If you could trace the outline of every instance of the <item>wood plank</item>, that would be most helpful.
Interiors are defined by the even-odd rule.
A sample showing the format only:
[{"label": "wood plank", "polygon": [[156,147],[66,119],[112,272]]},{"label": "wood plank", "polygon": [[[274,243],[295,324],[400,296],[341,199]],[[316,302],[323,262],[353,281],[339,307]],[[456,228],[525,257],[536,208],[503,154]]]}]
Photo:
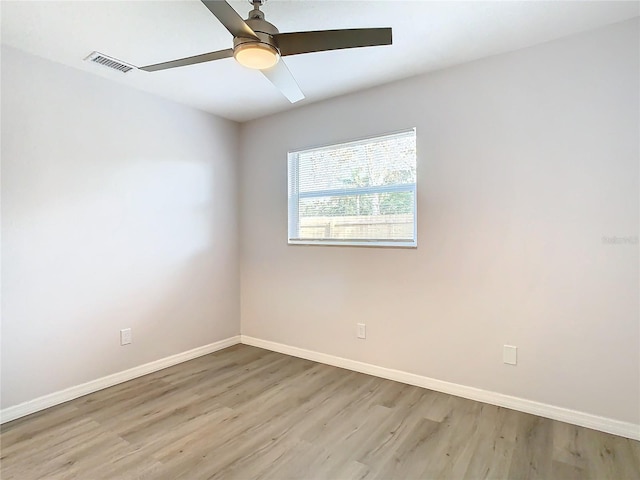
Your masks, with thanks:
[{"label": "wood plank", "polygon": [[292,357],[244,345],[238,345],[77,399],[1,426],[0,476],[4,479],[193,478],[230,479],[381,479],[438,478],[445,479],[528,478],[640,479],[640,443],[620,437]]}]

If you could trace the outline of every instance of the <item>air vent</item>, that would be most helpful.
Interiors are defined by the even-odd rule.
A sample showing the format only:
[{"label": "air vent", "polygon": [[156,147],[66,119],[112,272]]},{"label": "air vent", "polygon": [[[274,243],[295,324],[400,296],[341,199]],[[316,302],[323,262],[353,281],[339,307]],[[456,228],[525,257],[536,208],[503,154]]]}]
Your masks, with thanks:
[{"label": "air vent", "polygon": [[83,60],[88,61],[101,65],[110,69],[119,71],[123,73],[126,73],[136,67],[134,67],[118,60],[103,54],[94,51],[88,56]]}]

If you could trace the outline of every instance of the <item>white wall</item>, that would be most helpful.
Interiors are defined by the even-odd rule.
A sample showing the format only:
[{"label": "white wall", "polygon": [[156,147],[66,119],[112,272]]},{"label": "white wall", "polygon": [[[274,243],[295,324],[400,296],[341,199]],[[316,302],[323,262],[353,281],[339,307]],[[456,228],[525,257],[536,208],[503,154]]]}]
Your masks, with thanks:
[{"label": "white wall", "polygon": [[[2,408],[239,334],[239,282],[237,236],[237,173],[238,125],[3,46],[2,55]],[[119,346],[119,328],[132,327],[133,345]]]},{"label": "white wall", "polygon": [[[640,423],[640,337],[638,244],[603,244],[603,236],[638,236],[639,227],[639,46],[637,19],[596,31],[327,101],[245,124],[242,128],[241,205],[241,333],[254,337],[633,423]],[[418,249],[287,246],[286,152],[293,149],[352,139],[416,126],[418,137]],[[502,364],[502,344],[517,345],[520,360],[516,367]],[[367,340],[356,340],[355,322],[367,323]]]}]

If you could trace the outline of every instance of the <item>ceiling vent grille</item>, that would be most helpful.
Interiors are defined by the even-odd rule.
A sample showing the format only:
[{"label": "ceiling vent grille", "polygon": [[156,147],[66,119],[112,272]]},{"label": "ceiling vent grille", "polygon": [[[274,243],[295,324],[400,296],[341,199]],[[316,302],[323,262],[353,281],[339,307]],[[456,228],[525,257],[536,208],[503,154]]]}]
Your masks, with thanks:
[{"label": "ceiling vent grille", "polygon": [[83,60],[90,61],[110,69],[119,71],[123,73],[126,73],[136,67],[134,67],[118,60],[103,54],[94,51],[88,56]]}]

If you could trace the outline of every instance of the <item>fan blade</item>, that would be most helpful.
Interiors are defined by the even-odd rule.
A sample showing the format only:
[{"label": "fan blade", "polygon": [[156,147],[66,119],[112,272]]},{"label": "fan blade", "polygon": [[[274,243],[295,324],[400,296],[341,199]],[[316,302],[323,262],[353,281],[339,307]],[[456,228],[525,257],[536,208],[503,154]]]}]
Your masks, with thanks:
[{"label": "fan blade", "polygon": [[151,65],[142,67],[138,69],[150,72],[154,71],[167,69],[196,64],[231,57],[233,56],[233,49],[226,49],[224,50],[216,51],[198,55],[175,60]]},{"label": "fan blade", "polygon": [[294,103],[305,98],[293,76],[282,59],[276,65],[268,69],[261,70],[265,77],[270,80],[272,84],[278,88],[285,97],[292,103]]},{"label": "fan blade", "polygon": [[282,56],[301,54],[322,51],[351,48],[386,45],[392,44],[392,28],[366,28],[364,29],[350,29],[317,31],[281,33],[274,35]]},{"label": "fan blade", "polygon": [[254,31],[248,26],[242,18],[226,1],[220,0],[200,0],[234,37],[240,37],[256,39],[257,41],[258,38]]}]

